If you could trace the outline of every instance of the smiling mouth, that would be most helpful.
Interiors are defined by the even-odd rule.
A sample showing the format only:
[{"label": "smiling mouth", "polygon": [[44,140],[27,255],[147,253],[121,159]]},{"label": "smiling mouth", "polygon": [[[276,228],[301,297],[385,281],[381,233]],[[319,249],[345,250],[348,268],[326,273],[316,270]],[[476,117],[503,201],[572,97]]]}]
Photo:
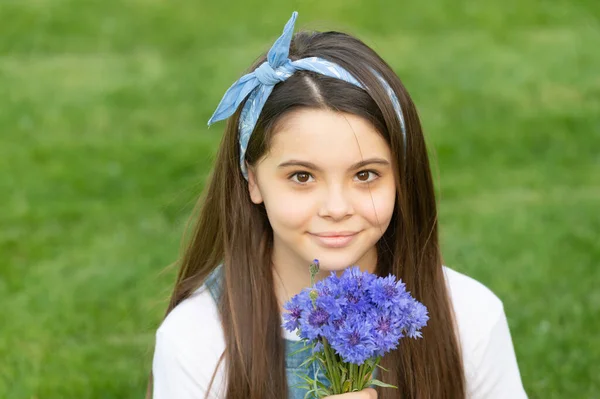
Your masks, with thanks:
[{"label": "smiling mouth", "polygon": [[317,243],[321,246],[329,248],[341,248],[346,246],[350,244],[360,232],[330,232],[324,233],[315,234],[309,233]]}]

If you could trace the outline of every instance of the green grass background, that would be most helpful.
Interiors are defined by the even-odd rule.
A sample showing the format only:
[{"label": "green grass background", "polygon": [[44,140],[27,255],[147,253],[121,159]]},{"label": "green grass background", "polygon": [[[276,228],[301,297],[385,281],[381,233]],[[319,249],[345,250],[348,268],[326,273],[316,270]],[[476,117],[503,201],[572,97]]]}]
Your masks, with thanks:
[{"label": "green grass background", "polygon": [[600,4],[597,0],[411,1],[341,0],[317,1],[65,0],[0,0],[0,398],[142,398],[158,326],[176,273],[164,267],[176,259],[184,226],[208,174],[223,126],[206,129],[206,122],[226,89],[277,36],[293,10],[299,10],[299,28],[346,30],[357,35],[379,52],[393,67],[412,94],[422,118],[436,173],[443,251],[446,264],[478,279],[494,290],[505,303],[525,387],[531,398],[600,398],[600,211]]}]

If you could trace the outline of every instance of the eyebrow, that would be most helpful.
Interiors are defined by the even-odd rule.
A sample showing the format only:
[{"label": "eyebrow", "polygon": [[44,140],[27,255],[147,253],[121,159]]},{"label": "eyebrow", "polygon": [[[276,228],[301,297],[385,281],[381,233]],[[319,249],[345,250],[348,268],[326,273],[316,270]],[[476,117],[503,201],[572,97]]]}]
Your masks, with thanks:
[{"label": "eyebrow", "polygon": [[[304,167],[310,169],[317,171],[321,171],[321,169],[313,163],[299,160],[293,159],[282,163],[278,165],[278,169],[287,167],[296,166]],[[390,162],[384,159],[380,158],[369,158],[354,164],[348,170],[355,170],[371,164],[378,164],[384,166],[389,166]]]}]

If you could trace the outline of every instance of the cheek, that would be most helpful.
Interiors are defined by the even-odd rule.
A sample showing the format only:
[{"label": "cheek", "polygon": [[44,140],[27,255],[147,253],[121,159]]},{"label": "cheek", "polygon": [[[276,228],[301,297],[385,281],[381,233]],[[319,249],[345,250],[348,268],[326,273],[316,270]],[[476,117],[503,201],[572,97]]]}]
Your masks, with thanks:
[{"label": "cheek", "polygon": [[371,225],[383,227],[384,231],[392,218],[395,202],[396,192],[394,186],[390,187],[386,186],[376,190],[372,190],[371,193],[366,193],[367,198],[360,202],[360,213]]},{"label": "cheek", "polygon": [[264,200],[269,220],[272,226],[275,231],[284,229],[295,230],[302,230],[310,221],[315,212],[313,208],[313,203],[302,196],[292,192],[292,193],[281,190],[277,190],[277,192],[267,194]]}]

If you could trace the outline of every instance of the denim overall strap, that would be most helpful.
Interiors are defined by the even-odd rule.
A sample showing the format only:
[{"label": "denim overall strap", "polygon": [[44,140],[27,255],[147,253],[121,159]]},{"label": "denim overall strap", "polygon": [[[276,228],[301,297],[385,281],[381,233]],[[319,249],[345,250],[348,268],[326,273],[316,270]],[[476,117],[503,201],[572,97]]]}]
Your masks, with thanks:
[{"label": "denim overall strap", "polygon": [[288,386],[288,399],[294,399],[315,398],[316,396],[311,395],[307,397],[308,388],[307,390],[308,383],[301,377],[306,376],[313,380],[317,380],[327,386],[330,384],[325,377],[317,362],[306,365],[302,364],[311,356],[311,349],[307,349],[298,353],[294,353],[305,347],[302,341],[285,340],[286,362],[286,371]]},{"label": "denim overall strap", "polygon": [[[302,365],[308,358],[311,353],[310,349],[299,352],[296,352],[304,347],[304,342],[284,339],[285,351],[286,356],[285,360],[288,390],[288,399],[304,399],[308,391],[304,386],[308,383],[300,376],[307,376],[313,380],[317,374],[319,381],[328,386],[328,382],[325,378],[323,372],[319,370],[316,363],[311,365]],[[209,275],[204,282],[214,300],[218,303],[222,293],[223,271],[223,265],[219,264]]]},{"label": "denim overall strap", "polygon": [[205,281],[204,284],[208,289],[215,302],[219,303],[222,291],[222,272],[223,274],[222,268],[224,267],[220,263],[208,276]]}]

